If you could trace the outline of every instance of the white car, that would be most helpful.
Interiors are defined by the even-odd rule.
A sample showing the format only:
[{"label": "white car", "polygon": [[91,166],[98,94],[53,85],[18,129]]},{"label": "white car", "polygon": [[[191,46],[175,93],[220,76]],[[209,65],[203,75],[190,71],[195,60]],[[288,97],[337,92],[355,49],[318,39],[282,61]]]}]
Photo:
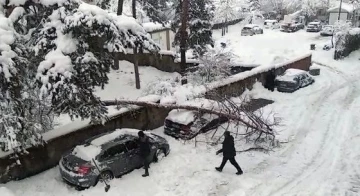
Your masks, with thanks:
[{"label": "white car", "polygon": [[332,36],[334,31],[334,27],[331,25],[325,25],[320,32],[320,35],[323,36]]},{"label": "white car", "polygon": [[249,24],[245,25],[241,31],[241,36],[252,36],[258,34],[263,34],[263,30],[259,25],[253,24]]},{"label": "white car", "polygon": [[280,25],[277,20],[265,20],[264,23],[264,27],[267,29],[279,29],[280,27]]}]

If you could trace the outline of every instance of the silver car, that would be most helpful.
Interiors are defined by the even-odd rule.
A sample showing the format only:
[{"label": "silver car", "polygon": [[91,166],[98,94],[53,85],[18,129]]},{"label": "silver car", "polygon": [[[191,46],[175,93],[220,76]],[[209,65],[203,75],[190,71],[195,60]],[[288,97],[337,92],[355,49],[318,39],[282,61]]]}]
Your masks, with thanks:
[{"label": "silver car", "polygon": [[[99,180],[109,180],[115,177],[120,176],[143,166],[143,160],[140,155],[137,133],[140,130],[126,129],[120,129],[115,131],[97,136],[87,141],[82,145],[77,146],[69,152],[63,155],[59,163],[60,172],[63,179],[68,183],[75,186],[79,189],[95,186]],[[170,151],[169,143],[163,138],[154,134],[145,132],[145,134],[150,138],[151,148],[151,152],[149,157],[150,161],[157,162],[161,156],[161,158],[168,155]]]},{"label": "silver car", "polygon": [[255,24],[249,24],[244,26],[241,32],[241,36],[252,36],[258,34],[263,34],[263,29],[259,26]]}]

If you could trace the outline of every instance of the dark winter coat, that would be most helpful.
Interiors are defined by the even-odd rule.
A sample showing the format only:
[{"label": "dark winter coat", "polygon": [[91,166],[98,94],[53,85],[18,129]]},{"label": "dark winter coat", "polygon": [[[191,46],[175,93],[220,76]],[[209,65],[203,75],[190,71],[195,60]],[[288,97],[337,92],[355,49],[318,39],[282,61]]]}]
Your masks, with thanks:
[{"label": "dark winter coat", "polygon": [[217,152],[221,153],[222,152],[224,157],[227,158],[232,158],[236,156],[236,152],[234,144],[234,140],[233,136],[229,135],[230,136],[226,136],[222,144],[222,149]]},{"label": "dark winter coat", "polygon": [[150,146],[150,142],[148,137],[147,136],[143,136],[145,137],[144,139],[140,138],[139,139],[139,145],[140,151],[140,155],[145,158],[148,156],[149,156],[151,148]]}]

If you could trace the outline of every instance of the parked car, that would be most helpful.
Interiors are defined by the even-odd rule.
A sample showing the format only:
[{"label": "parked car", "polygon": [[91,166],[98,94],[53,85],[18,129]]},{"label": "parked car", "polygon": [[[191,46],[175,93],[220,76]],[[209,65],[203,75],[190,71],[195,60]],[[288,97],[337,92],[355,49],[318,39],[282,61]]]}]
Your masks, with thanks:
[{"label": "parked car", "polygon": [[281,26],[281,27],[280,31],[285,32],[289,32],[287,33],[294,32],[295,32],[301,29],[300,28],[296,23],[283,23]]},{"label": "parked car", "polygon": [[252,36],[256,34],[263,34],[263,30],[259,25],[253,24],[249,24],[244,26],[241,32],[241,36]]},{"label": "parked car", "polygon": [[288,92],[290,93],[307,86],[315,82],[315,80],[305,71],[297,69],[289,69],[285,71],[283,75],[276,77],[275,82],[276,87],[279,92]]},{"label": "parked car", "polygon": [[[139,168],[143,166],[143,162],[140,156],[137,133],[140,130],[128,129],[119,129],[109,133],[105,133],[85,141],[85,143],[77,146],[63,155],[59,163],[60,173],[62,177],[67,183],[83,188],[87,188],[96,185],[100,179],[104,179],[109,180],[117,176],[120,176],[129,172],[134,169]],[[157,135],[151,133],[145,132],[146,135],[149,136],[151,145],[151,151],[150,156],[153,161],[157,162],[160,157],[168,156],[170,149],[168,142],[163,138]],[[100,168],[101,172],[97,170],[96,165]],[[93,158],[97,164],[94,164]]]},{"label": "parked car", "polygon": [[310,22],[307,26],[307,27],[306,31],[309,32],[320,32],[322,28],[321,26],[321,22]]},{"label": "parked car", "polygon": [[224,123],[228,122],[228,119],[223,117],[218,117],[217,115],[209,114],[201,114],[197,112],[186,110],[172,110],[169,114],[165,120],[164,125],[164,133],[175,138],[188,139],[194,138],[197,134],[201,133],[205,133],[209,131],[217,128]]},{"label": "parked car", "polygon": [[264,27],[267,29],[279,29],[280,27],[280,26],[277,20],[265,20],[264,23]]},{"label": "parked car", "polygon": [[321,36],[332,36],[334,31],[334,27],[331,25],[325,25],[322,29],[320,33]]}]

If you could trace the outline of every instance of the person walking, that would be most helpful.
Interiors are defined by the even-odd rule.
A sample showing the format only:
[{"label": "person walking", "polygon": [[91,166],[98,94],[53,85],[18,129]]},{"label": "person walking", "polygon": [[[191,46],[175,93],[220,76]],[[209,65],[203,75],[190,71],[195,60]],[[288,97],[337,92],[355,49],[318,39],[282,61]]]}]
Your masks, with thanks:
[{"label": "person walking", "polygon": [[222,171],[227,161],[229,160],[232,165],[237,169],[237,175],[242,175],[243,173],[242,169],[240,167],[236,161],[235,159],[236,153],[235,147],[234,144],[234,140],[233,136],[231,136],[229,131],[225,131],[224,136],[225,138],[222,144],[222,149],[216,152],[216,155],[223,153],[223,159],[221,164],[220,167],[216,167],[215,169],[220,172]]},{"label": "person walking", "polygon": [[149,166],[149,159],[150,151],[151,149],[149,140],[148,136],[145,135],[143,131],[140,131],[138,132],[139,140],[140,154],[143,160],[145,172],[146,173],[141,176],[145,177],[149,176],[149,170],[148,172]]}]

